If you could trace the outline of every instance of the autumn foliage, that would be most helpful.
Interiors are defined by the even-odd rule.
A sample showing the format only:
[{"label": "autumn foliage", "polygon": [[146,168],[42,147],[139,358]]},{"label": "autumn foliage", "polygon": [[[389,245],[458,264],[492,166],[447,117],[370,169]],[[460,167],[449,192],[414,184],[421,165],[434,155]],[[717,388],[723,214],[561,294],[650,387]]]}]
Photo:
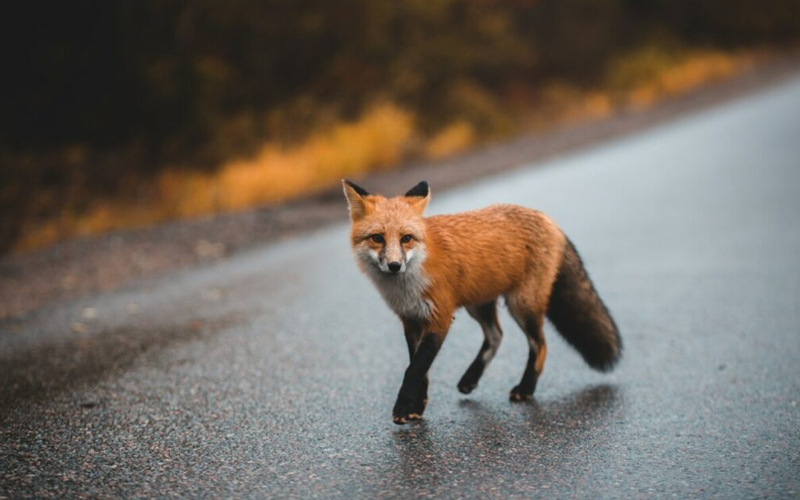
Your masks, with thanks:
[{"label": "autumn foliage", "polygon": [[641,106],[735,72],[767,52],[794,43],[800,33],[799,0],[685,0],[638,2],[623,0],[412,0],[394,3],[369,0],[302,1],[264,0],[158,0],[83,2],[22,3],[2,17],[4,80],[0,118],[0,250],[33,248],[68,236],[148,224],[168,219],[233,210],[283,200],[326,187],[337,179],[419,158],[439,159],[486,141],[567,121],[600,117],[622,106]]}]

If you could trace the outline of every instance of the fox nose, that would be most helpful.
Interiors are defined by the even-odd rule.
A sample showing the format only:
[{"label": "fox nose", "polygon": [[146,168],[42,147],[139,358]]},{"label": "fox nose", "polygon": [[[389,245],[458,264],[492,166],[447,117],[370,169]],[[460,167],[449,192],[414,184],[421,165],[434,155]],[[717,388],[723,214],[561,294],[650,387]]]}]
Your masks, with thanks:
[{"label": "fox nose", "polygon": [[393,273],[397,273],[401,268],[402,267],[400,262],[392,262],[388,263],[388,269]]}]

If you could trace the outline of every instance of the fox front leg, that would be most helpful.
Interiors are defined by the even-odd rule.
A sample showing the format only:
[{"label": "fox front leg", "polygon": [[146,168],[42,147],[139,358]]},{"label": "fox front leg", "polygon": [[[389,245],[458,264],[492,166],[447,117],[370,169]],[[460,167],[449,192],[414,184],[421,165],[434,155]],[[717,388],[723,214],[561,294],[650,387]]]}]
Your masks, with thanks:
[{"label": "fox front leg", "polygon": [[[423,330],[423,326],[419,321],[411,320],[403,320],[404,332],[409,353],[409,364],[413,359],[414,355],[419,345]],[[427,391],[429,381],[427,373],[424,379],[422,391],[423,395],[421,407],[415,409],[417,414],[422,414],[428,401]]]},{"label": "fox front leg", "polygon": [[412,357],[409,365],[405,372],[404,378],[393,411],[393,422],[397,424],[404,424],[421,418],[425,408],[428,381],[426,375],[441,346],[444,336],[431,333],[424,333]]},{"label": "fox front leg", "polygon": [[430,317],[422,320],[403,321],[410,354],[410,362],[405,374],[393,411],[393,421],[397,424],[404,424],[421,418],[427,404],[428,372],[449,330],[453,317],[454,308],[447,302],[441,301],[436,303],[434,309],[436,313]]},{"label": "fox front leg", "polygon": [[420,420],[427,404],[428,372],[446,336],[453,318],[452,309],[440,303],[437,308],[441,313],[421,323],[403,321],[410,354],[410,362],[405,374],[393,411],[393,421],[397,424],[405,424],[412,420]]}]

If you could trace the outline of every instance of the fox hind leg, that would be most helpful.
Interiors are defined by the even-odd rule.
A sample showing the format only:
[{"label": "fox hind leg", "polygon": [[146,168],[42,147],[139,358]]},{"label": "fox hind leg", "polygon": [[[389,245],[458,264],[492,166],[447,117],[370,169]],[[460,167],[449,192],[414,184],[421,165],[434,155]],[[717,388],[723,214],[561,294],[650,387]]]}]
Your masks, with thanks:
[{"label": "fox hind leg", "polygon": [[508,304],[512,316],[526,335],[529,346],[529,357],[520,383],[511,390],[509,398],[513,401],[523,401],[531,398],[535,390],[538,379],[543,370],[547,353],[547,347],[543,333],[544,315],[544,308],[528,306],[523,302],[510,297]]},{"label": "fox hind leg", "polygon": [[496,301],[485,303],[466,307],[467,312],[481,325],[485,338],[478,355],[462,377],[457,386],[459,391],[464,394],[468,394],[475,389],[485,369],[491,361],[496,353],[502,339],[502,331],[498,323]]}]

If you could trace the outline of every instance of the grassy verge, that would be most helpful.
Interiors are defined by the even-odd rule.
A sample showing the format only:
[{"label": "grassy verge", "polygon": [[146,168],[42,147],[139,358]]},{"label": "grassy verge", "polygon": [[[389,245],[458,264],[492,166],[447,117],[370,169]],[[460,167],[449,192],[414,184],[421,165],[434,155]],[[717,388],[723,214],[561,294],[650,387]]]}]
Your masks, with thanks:
[{"label": "grassy verge", "polygon": [[[662,99],[682,94],[705,84],[729,77],[750,67],[766,56],[756,51],[726,52],[711,50],[665,50],[656,46],[648,46],[618,57],[609,67],[605,78],[593,87],[582,87],[567,81],[552,81],[535,88],[522,86],[502,97],[503,106],[489,111],[514,125],[489,134],[469,119],[469,113],[436,131],[426,132],[412,112],[393,102],[378,102],[354,120],[334,122],[298,143],[290,145],[267,141],[254,156],[226,161],[211,172],[198,172],[184,166],[166,168],[145,185],[131,186],[132,196],[94,199],[66,205],[58,214],[26,222],[22,234],[13,247],[17,251],[30,250],[66,238],[124,228],[144,226],[173,219],[240,210],[259,205],[281,202],[323,189],[342,177],[359,175],[379,169],[395,168],[412,159],[441,159],[479,145],[515,133],[544,130],[569,123],[598,119],[622,109],[649,107]],[[486,105],[480,94],[470,97],[477,107]]]}]

